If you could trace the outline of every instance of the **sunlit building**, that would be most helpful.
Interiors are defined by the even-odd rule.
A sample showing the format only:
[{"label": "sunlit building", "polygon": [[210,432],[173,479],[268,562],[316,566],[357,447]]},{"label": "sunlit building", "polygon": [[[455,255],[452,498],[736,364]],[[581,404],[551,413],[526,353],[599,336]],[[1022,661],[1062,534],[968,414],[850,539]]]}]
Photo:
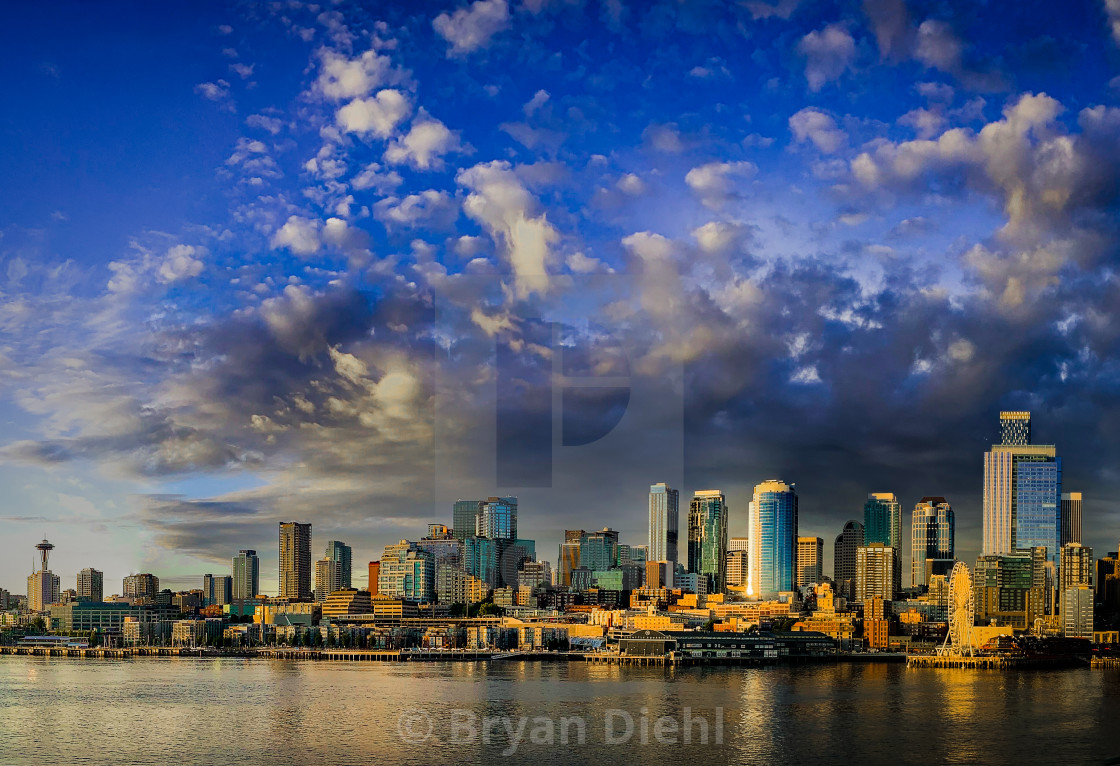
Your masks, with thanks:
[{"label": "sunlit building", "polygon": [[333,540],[327,542],[324,557],[338,563],[339,567],[339,589],[348,589],[352,587],[352,548],[343,542]]},{"label": "sunlit building", "polygon": [[1071,542],[1080,543],[1082,534],[1082,492],[1070,492],[1061,494],[1061,546]]},{"label": "sunlit building", "polygon": [[77,578],[76,589],[78,598],[84,599],[95,602],[99,602],[103,601],[104,594],[103,581],[104,576],[102,571],[91,568],[84,568],[78,573]]},{"label": "sunlit building", "polygon": [[768,480],[755,486],[748,514],[750,536],[748,595],[763,600],[775,597],[780,593],[793,591],[796,586],[797,576],[798,500],[793,485],[777,480]]},{"label": "sunlit building", "polygon": [[321,603],[325,602],[330,593],[341,589],[341,564],[333,559],[325,557],[316,562],[314,580],[314,597],[316,601]]},{"label": "sunlit building", "polygon": [[911,585],[915,587],[928,585],[928,578],[933,574],[927,566],[927,559],[940,560],[953,560],[955,553],[955,524],[954,513],[950,504],[942,497],[927,496],[917,503],[912,513],[911,570]]},{"label": "sunlit building", "polygon": [[279,574],[280,596],[299,601],[310,600],[312,595],[312,573],[311,543],[312,527],[311,523],[283,522],[279,526]]},{"label": "sunlit building", "polygon": [[864,544],[879,543],[901,551],[901,506],[894,493],[869,493],[864,506]]},{"label": "sunlit building", "polygon": [[259,559],[255,550],[249,549],[240,549],[237,555],[233,557],[231,565],[232,579],[232,597],[236,602],[254,598],[260,592],[259,579]]},{"label": "sunlit building", "polygon": [[823,539],[818,537],[797,537],[797,574],[796,587],[801,588],[822,582],[823,578]]},{"label": "sunlit building", "polygon": [[648,558],[655,561],[678,561],[679,509],[679,491],[663,482],[651,485],[649,496],[649,520]]},{"label": "sunlit building", "polygon": [[856,548],[856,591],[855,600],[864,603],[875,597],[888,601],[893,600],[899,588],[900,567],[896,550],[881,543],[873,543]]},{"label": "sunlit building", "polygon": [[695,492],[690,504],[688,531],[688,571],[706,579],[706,593],[720,593],[726,588],[726,555],[728,540],[728,510],[723,493],[719,490],[700,490]]},{"label": "sunlit building", "polygon": [[141,573],[127,576],[123,579],[122,588],[122,595],[126,598],[138,601],[154,601],[159,590],[159,578],[149,573]]},{"label": "sunlit building", "polygon": [[855,600],[855,590],[857,555],[857,549],[864,544],[864,526],[856,520],[849,520],[845,525],[841,533],[835,538],[834,547],[834,577],[836,596]]}]

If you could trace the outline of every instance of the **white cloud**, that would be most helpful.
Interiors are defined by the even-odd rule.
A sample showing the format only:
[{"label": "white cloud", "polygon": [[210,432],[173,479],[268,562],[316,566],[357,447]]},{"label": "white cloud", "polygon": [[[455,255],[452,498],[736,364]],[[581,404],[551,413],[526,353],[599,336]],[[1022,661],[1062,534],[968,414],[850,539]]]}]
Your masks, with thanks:
[{"label": "white cloud", "polygon": [[757,167],[752,163],[747,161],[737,162],[713,162],[692,169],[685,175],[685,182],[706,207],[717,209],[736,196],[734,177],[749,177],[757,171]]},{"label": "white cloud", "polygon": [[220,101],[225,99],[229,94],[230,83],[223,79],[220,79],[215,82],[206,82],[196,85],[194,89],[196,93],[211,101]]},{"label": "white cloud", "polygon": [[718,221],[711,221],[694,229],[690,232],[702,251],[708,254],[720,254],[729,252],[732,248],[742,245],[750,235],[749,229],[741,224]]},{"label": "white cloud", "polygon": [[471,191],[463,203],[464,212],[485,228],[509,263],[515,278],[515,293],[518,298],[525,298],[535,292],[543,294],[549,287],[548,267],[552,259],[550,247],[559,239],[559,234],[543,214],[536,214],[537,202],[519,180],[507,161],[493,161],[460,171],[456,181]]},{"label": "white cloud", "polygon": [[421,109],[408,134],[397,138],[385,151],[385,160],[393,165],[407,163],[420,170],[437,169],[442,166],[441,155],[460,149],[459,138],[439,120],[428,116]]},{"label": "white cloud", "polygon": [[924,21],[919,27],[915,57],[927,66],[951,73],[957,73],[961,70],[962,44],[947,23],[933,19]]},{"label": "white cloud", "polygon": [[834,119],[829,115],[818,109],[810,107],[801,110],[790,117],[789,122],[790,127],[796,139],[800,142],[810,141],[821,152],[827,154],[835,153],[847,144],[847,134],[837,127]]},{"label": "white cloud", "polygon": [[832,24],[819,31],[813,31],[802,38],[797,47],[798,52],[806,58],[805,74],[810,90],[819,91],[826,83],[838,79],[852,64],[856,52],[854,39],[842,25]]},{"label": "white cloud", "polygon": [[277,135],[281,130],[283,126],[283,122],[278,118],[260,114],[254,114],[246,118],[246,125],[262,129],[273,135]]},{"label": "white cloud", "polygon": [[319,235],[320,224],[317,220],[304,218],[293,214],[282,227],[271,237],[270,244],[273,249],[287,248],[294,254],[302,256],[312,255],[318,252],[321,246]]},{"label": "white cloud", "polygon": [[396,171],[388,170],[383,170],[382,166],[377,163],[371,163],[352,179],[351,185],[354,189],[359,191],[371,189],[376,193],[382,195],[390,193],[403,183],[403,179]]},{"label": "white cloud", "polygon": [[364,135],[370,133],[382,138],[388,138],[394,131],[397,125],[407,117],[411,110],[411,106],[406,96],[397,89],[385,89],[378,92],[374,98],[357,98],[338,110],[336,117],[337,124],[345,131]]},{"label": "white cloud", "polygon": [[566,260],[566,264],[571,272],[583,274],[602,272],[613,273],[613,269],[607,266],[602,260],[588,256],[581,251],[577,251],[569,255]]},{"label": "white cloud", "polygon": [[477,0],[468,7],[458,9],[452,14],[442,13],[433,20],[432,25],[435,31],[451,44],[448,55],[464,55],[487,46],[491,38],[508,27],[510,19],[508,6],[506,0]]},{"label": "white cloud", "polygon": [[1120,45],[1120,0],[1105,0],[1105,7],[1112,36],[1116,43]]},{"label": "white cloud", "polygon": [[624,193],[631,196],[637,196],[642,194],[645,190],[645,186],[641,178],[631,172],[623,175],[616,184],[617,188]]},{"label": "white cloud", "polygon": [[456,203],[448,193],[436,190],[428,190],[402,198],[389,197],[377,203],[374,208],[375,217],[388,225],[396,225],[412,227],[422,224],[433,227],[442,228],[453,223],[458,213]]},{"label": "white cloud", "polygon": [[527,118],[531,116],[548,102],[550,98],[550,94],[545,90],[541,89],[536,92],[532,99],[523,106],[523,111]]},{"label": "white cloud", "polygon": [[203,262],[195,256],[203,254],[204,250],[190,245],[175,245],[168,250],[156,273],[160,282],[168,284],[196,277],[201,274],[203,267]]},{"label": "white cloud", "polygon": [[256,65],[248,65],[241,62],[237,62],[230,65],[230,70],[237,74],[243,79],[247,79],[252,76],[255,66]]},{"label": "white cloud", "polygon": [[337,100],[349,99],[366,96],[376,88],[390,80],[391,66],[390,58],[370,49],[357,58],[349,59],[335,51],[324,49],[321,55],[320,73],[316,83],[317,89],[329,98]]},{"label": "white cloud", "polygon": [[676,124],[661,124],[651,123],[643,132],[643,139],[654,149],[660,152],[674,154],[681,153],[685,148]]}]

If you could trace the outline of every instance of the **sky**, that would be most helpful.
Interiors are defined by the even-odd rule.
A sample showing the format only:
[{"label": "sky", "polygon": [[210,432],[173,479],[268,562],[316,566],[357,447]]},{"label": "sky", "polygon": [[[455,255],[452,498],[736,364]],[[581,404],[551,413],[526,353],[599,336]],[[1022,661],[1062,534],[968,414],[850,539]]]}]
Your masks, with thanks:
[{"label": "sky", "polygon": [[0,525],[0,587],[22,594],[39,539],[55,543],[50,566],[69,588],[81,567],[103,569],[109,594],[128,572],[154,571],[168,588],[196,587],[244,547],[262,555],[262,589],[275,589],[278,521],[311,521],[314,555],[333,539],[353,545],[355,563],[379,558],[383,546],[450,521],[453,500],[518,495],[520,533],[553,562],[564,529],[614,527],[628,543],[645,544],[649,484],[725,491],[732,535],[745,535],[751,487],[772,477],[797,484],[800,534],[824,537],[829,574],[833,540],[871,492],[895,492],[908,513],[923,496],[944,495],[956,511],[958,557],[970,563],[980,550],[982,453],[997,438],[1000,409],[1031,410],[1036,442],[1057,444],[1065,490],[1084,492],[1084,540],[1102,556],[1120,541],[1120,276],[1120,5],[1114,0],[1055,2],[498,0],[463,2],[6,4],[0,19]]}]

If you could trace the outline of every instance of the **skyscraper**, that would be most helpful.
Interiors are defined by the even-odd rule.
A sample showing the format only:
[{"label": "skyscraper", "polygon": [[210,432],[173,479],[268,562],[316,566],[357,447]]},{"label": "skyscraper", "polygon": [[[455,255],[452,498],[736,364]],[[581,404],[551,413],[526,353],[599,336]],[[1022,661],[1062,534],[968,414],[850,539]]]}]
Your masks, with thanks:
[{"label": "skyscraper", "polygon": [[585,567],[593,571],[605,571],[617,565],[618,553],[618,531],[605,527],[602,531],[585,533],[580,537],[579,546],[579,566]]},{"label": "skyscraper", "polygon": [[874,597],[879,597],[886,601],[893,601],[899,585],[899,563],[896,549],[877,542],[862,546],[857,549],[856,572],[856,600],[864,604]]},{"label": "skyscraper", "polygon": [[320,602],[325,602],[330,594],[341,589],[341,565],[338,561],[328,557],[325,557],[315,562],[314,581],[314,600]]},{"label": "skyscraper", "polygon": [[126,576],[123,580],[122,587],[123,595],[127,598],[142,600],[154,600],[156,595],[160,590],[158,577],[149,573],[142,573]]},{"label": "skyscraper", "polygon": [[232,598],[236,601],[254,598],[259,592],[259,559],[254,549],[242,549],[232,560],[231,570],[232,574]]},{"label": "skyscraper", "polygon": [[312,562],[310,549],[312,528],[311,523],[289,522],[281,522],[279,526],[279,572],[280,596],[299,601],[311,600],[312,590]]},{"label": "skyscraper", "polygon": [[955,541],[955,523],[953,510],[944,497],[927,496],[917,503],[912,513],[911,583],[914,587],[928,585],[928,578],[933,572],[926,572],[926,559],[954,559]]},{"label": "skyscraper", "polygon": [[700,490],[695,492],[690,505],[688,537],[688,571],[704,577],[707,582],[707,593],[720,593],[726,588],[726,564],[728,512],[724,495],[718,490]]},{"label": "skyscraper", "polygon": [[984,555],[1011,555],[1036,547],[1047,547],[1047,558],[1057,563],[1061,538],[1061,461],[1054,445],[1036,445],[1031,443],[1030,412],[1015,411],[1000,413],[1001,444],[995,445],[984,456],[983,515],[983,537],[982,550]]},{"label": "skyscraper", "polygon": [[1082,492],[1071,492],[1061,494],[1061,543],[1063,547],[1068,543],[1073,542],[1080,543],[1082,531]]},{"label": "skyscraper", "polygon": [[823,578],[823,539],[818,537],[797,537],[797,578],[796,583],[797,589],[821,582]]},{"label": "skyscraper", "polygon": [[869,493],[864,506],[864,544],[880,543],[900,551],[902,546],[901,531],[901,506],[894,493]]},{"label": "skyscraper", "polygon": [[580,566],[580,540],[586,531],[581,530],[565,530],[565,538],[559,549],[558,585],[566,587],[571,586],[571,572]]},{"label": "skyscraper", "polygon": [[324,557],[339,563],[339,571],[340,585],[336,590],[352,588],[352,551],[351,546],[339,541],[332,540],[327,543]]},{"label": "skyscraper", "polygon": [[513,540],[517,538],[517,518],[518,504],[517,497],[490,497],[479,505],[475,534],[481,538]]},{"label": "skyscraper", "polygon": [[79,598],[86,599],[95,602],[102,602],[104,597],[103,580],[103,572],[92,568],[85,568],[80,571],[77,576],[77,586],[76,591]]},{"label": "skyscraper", "polygon": [[649,560],[678,562],[679,512],[679,491],[662,482],[651,486],[649,497],[649,523],[648,554]]},{"label": "skyscraper", "polygon": [[834,549],[834,578],[837,595],[849,599],[855,599],[855,587],[857,556],[857,549],[864,544],[864,526],[856,520],[849,520],[845,525],[841,533],[835,538]]},{"label": "skyscraper", "polygon": [[781,592],[793,591],[796,587],[797,575],[798,501],[793,485],[776,480],[768,480],[755,486],[749,509],[750,550],[748,558],[751,575],[747,594],[760,599],[770,599]]},{"label": "skyscraper", "polygon": [[232,597],[232,576],[216,576],[206,573],[203,577],[203,606],[217,605],[221,606],[229,603]]},{"label": "skyscraper", "polygon": [[1060,590],[1063,591],[1079,585],[1092,586],[1094,565],[1092,548],[1078,543],[1069,543],[1061,548],[1060,571]]},{"label": "skyscraper", "polygon": [[476,535],[477,529],[477,518],[482,500],[465,500],[459,499],[453,505],[453,534],[460,539]]}]

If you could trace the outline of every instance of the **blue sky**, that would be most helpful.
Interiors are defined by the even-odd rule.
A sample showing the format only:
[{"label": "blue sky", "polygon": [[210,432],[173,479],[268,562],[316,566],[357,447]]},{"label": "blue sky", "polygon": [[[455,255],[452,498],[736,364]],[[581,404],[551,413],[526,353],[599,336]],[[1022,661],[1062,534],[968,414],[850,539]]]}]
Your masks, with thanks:
[{"label": "blue sky", "polygon": [[[958,550],[967,561],[979,548],[980,458],[1001,407],[1032,408],[1039,440],[1058,443],[1068,489],[1085,491],[1087,541],[1103,552],[1116,548],[1120,521],[1109,499],[1120,490],[1115,326],[1120,108],[1120,8],[1103,2],[994,4],[868,0],[864,3],[577,0],[481,0],[473,3],[64,5],[4,8],[0,132],[0,585],[21,593],[33,544],[45,533],[56,545],[54,570],[65,578],[92,564],[113,583],[129,571],[153,571],[184,587],[246,546],[262,551],[266,585],[275,575],[276,522],[294,518],[315,524],[315,547],[343,538],[361,561],[449,516],[452,499],[510,493],[522,496],[521,530],[551,559],[564,528],[615,526],[633,543],[644,543],[646,487],[667,477],[686,493],[717,485],[729,494],[732,534],[745,534],[749,487],[775,475],[799,485],[802,533],[832,539],[870,491],[896,491],[908,510],[923,495],[946,495],[957,509]],[[605,393],[569,394],[551,444],[540,433],[559,410],[544,388],[559,361],[629,395],[625,407]],[[552,466],[549,486],[500,486],[499,454],[544,464]],[[535,426],[496,432],[495,411],[505,407]],[[618,426],[596,444],[564,448],[562,433],[599,434]]]}]

